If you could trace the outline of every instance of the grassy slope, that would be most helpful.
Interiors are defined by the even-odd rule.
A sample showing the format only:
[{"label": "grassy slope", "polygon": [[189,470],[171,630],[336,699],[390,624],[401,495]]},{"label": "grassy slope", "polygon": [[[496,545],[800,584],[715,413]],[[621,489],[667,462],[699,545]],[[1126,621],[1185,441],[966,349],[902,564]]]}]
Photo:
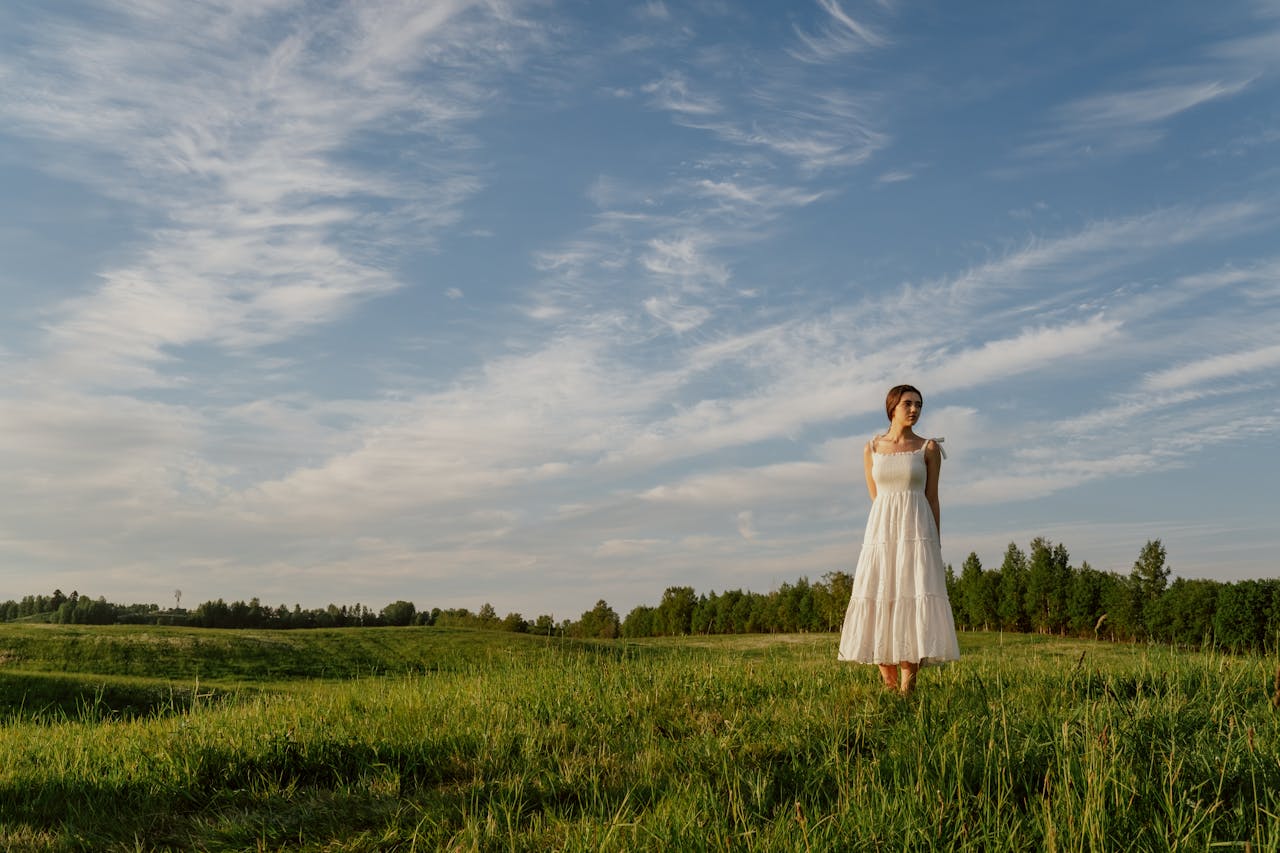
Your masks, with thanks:
[{"label": "grassy slope", "polygon": [[[923,673],[920,694],[908,701],[882,693],[869,669],[837,665],[831,636],[716,638],[592,646],[476,632],[405,629],[253,636],[176,630],[162,633],[186,650],[168,671],[153,657],[153,677],[177,678],[193,666],[232,681],[261,661],[265,640],[287,641],[292,656],[279,669],[327,676],[389,671],[396,675],[340,681],[257,682],[220,703],[197,701],[140,720],[14,721],[0,732],[0,846],[41,849],[744,849],[1153,849],[1250,840],[1257,851],[1280,846],[1280,716],[1266,701],[1273,661],[1023,637],[963,635],[963,663]],[[0,674],[20,663],[28,673],[82,659],[99,671],[135,664],[109,663],[68,647],[57,629],[38,635],[0,628]],[[77,634],[75,647],[141,645],[145,631],[95,629]],[[216,664],[195,655],[212,648]]]},{"label": "grassy slope", "polygon": [[468,669],[486,665],[492,656],[517,654],[536,647],[536,639],[516,636],[501,644],[490,634],[466,630],[434,629],[327,630],[302,632],[230,631],[156,627],[109,626],[105,627],[14,624],[0,626],[0,718],[19,716],[27,718],[124,715],[129,716],[186,708],[198,696],[223,697],[315,679],[346,680],[377,675]]},{"label": "grassy slope", "polygon": [[65,626],[42,624],[0,624],[0,672],[10,669],[30,671],[257,682],[305,678],[349,678],[380,674],[457,669],[485,664],[491,655],[507,655],[535,647],[539,639],[522,635],[499,638],[496,634],[462,629],[412,628],[344,629],[303,631],[238,631],[136,626]]}]

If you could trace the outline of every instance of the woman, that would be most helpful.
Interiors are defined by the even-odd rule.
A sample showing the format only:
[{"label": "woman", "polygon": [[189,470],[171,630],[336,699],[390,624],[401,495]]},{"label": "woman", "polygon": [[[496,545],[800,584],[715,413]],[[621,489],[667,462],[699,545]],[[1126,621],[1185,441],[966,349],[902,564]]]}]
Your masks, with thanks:
[{"label": "woman", "polygon": [[871,439],[864,451],[864,473],[872,503],[840,639],[839,660],[877,664],[886,687],[907,696],[913,691],[919,666],[959,659],[959,651],[947,592],[940,545],[939,473],[943,456],[938,439],[925,439],[913,432],[923,406],[922,394],[911,385],[897,385],[889,391],[885,408],[890,422],[888,431]]}]

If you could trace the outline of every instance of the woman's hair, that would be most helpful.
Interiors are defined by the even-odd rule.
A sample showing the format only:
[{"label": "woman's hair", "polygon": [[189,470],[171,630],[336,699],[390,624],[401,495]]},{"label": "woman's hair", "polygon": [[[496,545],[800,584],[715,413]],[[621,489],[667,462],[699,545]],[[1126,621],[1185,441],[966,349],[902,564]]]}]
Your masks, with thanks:
[{"label": "woman's hair", "polygon": [[903,394],[913,392],[921,398],[921,402],[923,402],[923,396],[919,390],[911,385],[903,384],[892,387],[889,391],[886,397],[886,413],[888,418],[892,423],[893,413]]}]

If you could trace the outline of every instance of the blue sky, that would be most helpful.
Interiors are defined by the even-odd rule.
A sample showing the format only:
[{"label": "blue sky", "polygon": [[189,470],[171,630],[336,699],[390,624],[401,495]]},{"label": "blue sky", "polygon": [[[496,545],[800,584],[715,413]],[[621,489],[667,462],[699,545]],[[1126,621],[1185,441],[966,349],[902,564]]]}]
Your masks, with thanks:
[{"label": "blue sky", "polygon": [[1096,567],[1127,572],[1147,538],[1163,539],[1175,574],[1228,580],[1276,574],[1275,473],[1280,452],[1280,5],[1273,3],[815,3],[319,2],[288,0],[15,2],[0,7],[0,452],[6,483],[0,506],[0,599],[59,587],[118,601],[260,597],[269,603],[414,602],[575,616],[603,597],[622,612],[674,586],[763,589],[853,565],[868,506],[859,463],[862,443],[882,427],[884,390],[911,381],[925,392],[922,432],[948,438],[942,484],[944,556],[957,566],[971,549],[994,565],[1008,542],[1046,535]]}]

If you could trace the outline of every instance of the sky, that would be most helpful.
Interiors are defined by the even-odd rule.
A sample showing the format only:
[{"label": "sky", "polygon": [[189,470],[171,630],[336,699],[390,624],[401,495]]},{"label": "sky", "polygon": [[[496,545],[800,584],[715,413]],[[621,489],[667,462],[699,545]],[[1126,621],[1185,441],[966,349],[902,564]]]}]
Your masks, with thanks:
[{"label": "sky", "polygon": [[1147,539],[1162,539],[1174,575],[1232,580],[1278,574],[1275,479],[1280,444],[1280,2],[723,2],[171,0],[9,0],[0,18],[0,600],[62,589],[120,602],[259,598],[272,605],[393,602],[574,617],[602,598],[622,614],[675,585],[760,591],[854,566],[869,505],[860,464],[864,442],[885,427],[884,392],[903,381],[923,390],[922,435],[946,437],[941,483],[943,557],[957,567],[971,551],[995,567],[1008,544],[1044,535],[1093,567],[1127,573]]}]

